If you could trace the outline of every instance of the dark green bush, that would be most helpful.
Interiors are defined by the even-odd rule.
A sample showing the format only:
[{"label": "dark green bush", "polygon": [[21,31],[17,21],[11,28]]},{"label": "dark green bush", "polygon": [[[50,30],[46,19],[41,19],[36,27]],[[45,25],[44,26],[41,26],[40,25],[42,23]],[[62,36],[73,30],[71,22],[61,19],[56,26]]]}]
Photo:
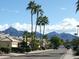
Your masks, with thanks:
[{"label": "dark green bush", "polygon": [[0,47],[0,51],[5,53],[9,53],[10,52],[10,48],[2,47],[1,49]]},{"label": "dark green bush", "polygon": [[42,46],[42,48],[41,46],[42,50],[45,50],[45,47]]},{"label": "dark green bush", "polygon": [[10,49],[13,50],[11,51],[15,53],[19,53],[30,52],[31,50],[32,49],[28,46],[24,47],[14,48]]},{"label": "dark green bush", "polygon": [[61,39],[58,37],[57,36],[53,36],[50,40],[51,44],[52,44],[52,48],[57,49],[61,44]]},{"label": "dark green bush", "polygon": [[15,53],[24,53],[26,51],[22,48],[12,48],[11,51]]},{"label": "dark green bush", "polygon": [[65,48],[70,49],[72,47],[70,45],[66,45]]},{"label": "dark green bush", "polygon": [[73,51],[76,51],[78,47],[79,46],[73,46]]},{"label": "dark green bush", "polygon": [[75,55],[78,56],[79,56],[79,49],[78,47],[75,51]]},{"label": "dark green bush", "polygon": [[26,52],[30,52],[31,50],[30,46],[27,46],[25,50]]}]

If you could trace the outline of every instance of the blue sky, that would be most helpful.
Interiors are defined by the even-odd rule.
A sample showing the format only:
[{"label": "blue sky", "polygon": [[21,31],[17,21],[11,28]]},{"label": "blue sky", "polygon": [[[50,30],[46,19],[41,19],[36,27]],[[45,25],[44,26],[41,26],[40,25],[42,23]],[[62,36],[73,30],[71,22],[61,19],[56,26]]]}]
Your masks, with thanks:
[{"label": "blue sky", "polygon": [[[62,24],[66,22],[64,21],[68,21],[65,23],[69,22],[70,19],[72,22],[72,19],[75,23],[72,25],[76,25],[78,24],[74,24],[79,21],[79,12],[77,13],[75,13],[76,8],[76,4],[75,4],[77,0],[35,0],[35,2],[43,6],[42,7],[42,8],[44,11],[45,12],[44,15],[48,16],[49,22],[49,26],[48,27],[52,25],[53,26],[57,26]],[[0,26],[1,24],[0,28],[2,28],[2,26],[7,27],[5,26],[12,25],[14,28],[17,23],[18,25],[16,28],[20,26],[22,27],[22,25],[26,25],[27,27],[27,24],[30,24],[30,11],[26,10],[26,8],[28,5],[26,4],[28,4],[30,0],[0,0]],[[53,31],[53,29],[49,29],[51,28],[47,29],[49,31]],[[58,29],[56,30],[61,32],[63,30],[58,30]],[[70,30],[71,31],[74,29]],[[66,24],[65,26],[67,26]],[[35,23],[35,20],[34,21]],[[67,30],[66,31],[67,33]],[[68,31],[69,33],[69,30]]]}]

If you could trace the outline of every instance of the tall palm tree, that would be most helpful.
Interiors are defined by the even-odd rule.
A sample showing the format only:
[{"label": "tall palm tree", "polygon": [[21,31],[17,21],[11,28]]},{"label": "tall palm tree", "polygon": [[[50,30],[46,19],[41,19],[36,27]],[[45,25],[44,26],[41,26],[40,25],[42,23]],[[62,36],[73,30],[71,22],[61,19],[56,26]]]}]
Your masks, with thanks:
[{"label": "tall palm tree", "polygon": [[[41,31],[42,19],[44,17],[40,16],[39,15],[37,22],[36,22],[39,27],[40,25],[40,34],[41,32]],[[41,34],[40,36],[40,41],[41,39]]]},{"label": "tall palm tree", "polygon": [[[45,45],[46,38],[45,40],[43,36],[44,36],[45,29],[45,25],[49,24],[48,23],[48,17],[44,16],[43,15],[41,24],[43,27],[43,31],[42,42],[42,47],[46,48],[45,47],[46,43]],[[43,41],[43,39],[44,39],[44,40]]]},{"label": "tall palm tree", "polygon": [[[44,36],[45,29],[45,25],[49,24],[48,23],[48,17],[42,15],[38,18],[37,22],[37,26],[38,24],[40,27],[40,34],[41,32],[41,26],[44,26],[43,27],[43,36]],[[43,41],[43,37],[41,36],[40,35],[41,45],[41,46],[45,48],[45,42]]]},{"label": "tall palm tree", "polygon": [[48,17],[44,16],[43,17],[42,21],[43,31],[43,36],[45,32],[45,25],[49,24],[48,23]]},{"label": "tall palm tree", "polygon": [[[35,1],[31,1],[28,3],[28,7],[25,9],[30,10],[31,16],[31,35],[33,32],[33,16],[36,12],[35,8],[36,4]],[[32,38],[33,40],[33,35]]]},{"label": "tall palm tree", "polygon": [[40,27],[40,34],[41,32],[41,26],[44,26],[43,27],[43,34],[44,36],[45,29],[45,25],[49,24],[48,23],[48,17],[44,16],[40,16],[37,21],[37,25],[39,25]]},{"label": "tall palm tree", "polygon": [[42,8],[41,10],[41,5],[36,5],[36,12],[37,16],[35,29],[35,35],[36,33],[38,23],[37,25],[37,23],[39,15],[40,14],[44,13],[43,12]]},{"label": "tall palm tree", "polygon": [[76,12],[79,11],[79,0],[76,2]]}]

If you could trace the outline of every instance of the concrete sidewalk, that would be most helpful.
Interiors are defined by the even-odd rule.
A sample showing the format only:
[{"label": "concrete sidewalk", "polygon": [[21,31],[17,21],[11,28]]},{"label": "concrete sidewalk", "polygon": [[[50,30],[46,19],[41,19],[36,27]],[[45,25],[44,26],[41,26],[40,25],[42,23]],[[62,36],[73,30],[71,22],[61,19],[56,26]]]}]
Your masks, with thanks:
[{"label": "concrete sidewalk", "polygon": [[72,49],[69,49],[65,55],[64,55],[62,59],[75,59],[73,57],[73,53]]},{"label": "concrete sidewalk", "polygon": [[0,56],[0,57],[9,56],[24,56],[28,54],[37,53],[45,52],[49,51],[53,51],[53,49],[50,49],[46,50],[38,50],[29,52],[23,53],[14,53],[4,54]]},{"label": "concrete sidewalk", "polygon": [[[11,56],[24,56],[29,54],[36,53],[46,52],[51,51],[49,52],[54,51],[55,54],[56,50],[52,49],[47,49],[49,50],[41,50],[33,51],[26,53],[13,53],[5,54],[1,56],[0,55],[0,59],[7,58],[9,58]],[[65,59],[68,59],[67,56],[69,54],[65,55]],[[59,50],[61,50],[60,48]],[[69,51],[71,51],[70,49]],[[63,50],[62,49],[62,51],[63,51]],[[57,52],[58,54],[58,51]],[[70,59],[70,58],[69,57],[69,59]]]},{"label": "concrete sidewalk", "polygon": [[0,59],[4,59],[5,57],[5,59],[11,57],[9,56],[0,56]]},{"label": "concrete sidewalk", "polygon": [[26,54],[37,53],[45,52],[53,49],[49,49],[47,50],[40,50],[34,51],[23,53],[12,53],[0,55],[0,59],[10,58],[10,56],[25,56]]},{"label": "concrete sidewalk", "polygon": [[53,51],[53,49],[49,49],[45,50],[39,50],[28,52],[29,53],[38,53],[50,51]]}]

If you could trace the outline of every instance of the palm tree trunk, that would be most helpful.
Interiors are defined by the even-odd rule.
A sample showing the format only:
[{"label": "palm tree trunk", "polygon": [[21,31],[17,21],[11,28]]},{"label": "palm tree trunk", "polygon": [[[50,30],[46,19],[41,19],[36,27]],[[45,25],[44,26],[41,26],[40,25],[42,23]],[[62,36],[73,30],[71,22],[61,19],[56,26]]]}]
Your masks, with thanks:
[{"label": "palm tree trunk", "polygon": [[45,47],[43,44],[44,43],[43,39],[44,39],[45,28],[45,24],[43,27],[43,33],[42,42],[43,47]]},{"label": "palm tree trunk", "polygon": [[[41,33],[41,24],[40,26],[40,35]],[[40,36],[40,41],[41,39],[41,34]]]},{"label": "palm tree trunk", "polygon": [[[35,34],[36,36],[37,27],[37,22],[39,14],[37,11],[37,16],[36,23],[35,30]],[[36,37],[36,38],[37,38],[38,37]]]},{"label": "palm tree trunk", "polygon": [[37,25],[36,23],[35,30],[35,36],[37,39],[36,31],[37,33]]},{"label": "palm tree trunk", "polygon": [[33,39],[33,33],[32,35],[33,31],[33,14],[31,9],[31,39]]},{"label": "palm tree trunk", "polygon": [[45,30],[45,26],[44,24],[43,31],[43,35],[44,37]]}]

